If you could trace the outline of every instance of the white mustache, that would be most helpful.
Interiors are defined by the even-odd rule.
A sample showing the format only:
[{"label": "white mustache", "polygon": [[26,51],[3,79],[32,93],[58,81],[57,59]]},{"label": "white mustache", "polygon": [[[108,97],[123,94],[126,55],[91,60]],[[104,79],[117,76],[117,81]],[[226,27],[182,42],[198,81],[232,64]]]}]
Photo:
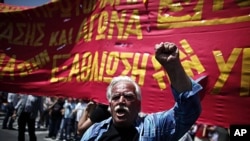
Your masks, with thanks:
[{"label": "white mustache", "polygon": [[121,105],[117,105],[117,107],[116,105],[114,109],[116,113],[118,109],[119,111],[121,109],[127,111],[125,112],[129,112],[129,108],[127,106]]}]

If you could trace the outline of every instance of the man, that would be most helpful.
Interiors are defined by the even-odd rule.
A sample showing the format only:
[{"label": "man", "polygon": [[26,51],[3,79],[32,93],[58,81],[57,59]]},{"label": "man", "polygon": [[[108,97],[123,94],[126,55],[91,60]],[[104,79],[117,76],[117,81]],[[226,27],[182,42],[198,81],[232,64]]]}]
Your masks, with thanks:
[{"label": "man", "polygon": [[52,139],[56,139],[57,136],[59,131],[63,116],[62,110],[63,112],[63,106],[65,102],[65,99],[61,97],[56,97],[56,96],[51,98],[52,102],[52,105],[50,105],[49,110],[49,129],[48,134],[45,138],[45,140],[49,139],[50,141],[50,137]]},{"label": "man", "polygon": [[26,124],[28,125],[28,129],[29,137],[30,141],[36,141],[37,139],[35,133],[35,125],[36,119],[38,115],[38,110],[41,114],[43,110],[43,100],[41,96],[27,95],[22,95],[15,108],[16,110],[13,116],[18,116],[18,141],[25,141],[25,136]]},{"label": "man", "polygon": [[138,116],[141,109],[141,91],[139,86],[130,78],[126,76],[122,76],[113,78],[107,89],[107,98],[109,102],[111,117],[101,122],[92,125],[84,134],[81,141],[120,141],[124,140],[129,141],[137,140],[142,141],[142,140],[167,141],[178,141],[191,127],[195,122],[201,113],[201,109],[199,96],[197,93],[203,88],[187,76],[181,64],[179,57],[179,51],[175,44],[166,42],[164,43],[157,44],[155,48],[156,50],[155,56],[158,61],[164,68],[168,74],[171,84],[172,91],[176,102],[172,109],[166,111],[150,114],[143,117]]},{"label": "man", "polygon": [[7,109],[6,114],[3,121],[2,128],[2,129],[6,129],[15,130],[13,127],[13,124],[15,120],[12,116],[14,112],[16,104],[17,104],[18,100],[18,94],[12,93],[8,93],[7,102],[8,102],[7,105]]},{"label": "man", "polygon": [[92,125],[95,123],[99,122],[106,119],[110,117],[110,112],[108,110],[108,105],[106,105],[99,103],[95,103],[91,101],[87,104],[87,105],[82,116],[79,121],[78,126],[78,134],[81,135]]},{"label": "man", "polygon": [[59,140],[70,140],[71,138],[71,133],[73,130],[73,125],[75,124],[71,123],[74,121],[73,116],[73,110],[75,107],[75,103],[73,99],[74,98],[68,97],[70,98],[67,98],[63,106],[64,110],[64,115],[61,126],[60,135]]}]

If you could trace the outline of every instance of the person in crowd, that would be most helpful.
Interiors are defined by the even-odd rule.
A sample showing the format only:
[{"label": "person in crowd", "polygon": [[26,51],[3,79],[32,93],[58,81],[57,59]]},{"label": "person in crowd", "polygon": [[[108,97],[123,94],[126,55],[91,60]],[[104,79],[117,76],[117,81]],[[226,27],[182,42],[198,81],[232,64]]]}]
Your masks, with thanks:
[{"label": "person in crowd", "polygon": [[100,122],[110,117],[111,116],[109,111],[108,110],[108,105],[105,105],[100,103],[96,103],[92,101],[90,101],[87,105],[87,106],[83,114],[78,123],[78,134],[81,135],[92,125],[95,123]]},{"label": "person in crowd", "polygon": [[42,113],[43,109],[43,100],[41,96],[37,96],[29,94],[23,94],[15,107],[15,111],[13,115],[13,117],[18,117],[18,141],[25,141],[25,135],[26,125],[27,123],[29,136],[30,141],[35,141],[37,140],[35,132],[35,125],[36,119],[38,115],[38,112]]},{"label": "person in crowd", "polygon": [[212,125],[214,126],[212,126],[208,129],[209,131],[209,141],[228,141],[230,140],[230,136],[228,131],[229,130],[225,128],[220,126]]},{"label": "person in crowd", "polygon": [[195,136],[195,135],[197,131],[198,125],[197,127],[197,123],[193,124],[189,131],[188,131],[192,139],[193,141]]},{"label": "person in crowd", "polygon": [[41,113],[41,119],[39,119],[38,123],[37,128],[41,128],[39,127],[42,126],[46,129],[48,128],[49,124],[49,114],[50,108],[49,110],[50,106],[54,103],[51,101],[51,97],[47,96],[43,96],[43,113]]},{"label": "person in crowd", "polygon": [[77,141],[81,138],[80,137],[77,132],[78,128],[78,124],[80,119],[83,114],[83,113],[87,106],[88,102],[88,101],[83,99],[79,99],[79,100],[76,105],[74,110],[73,111],[73,115],[74,113],[76,117],[75,120],[75,126],[74,124],[75,128],[74,133],[75,137],[75,141]]},{"label": "person in crowd", "polygon": [[131,141],[146,140],[177,141],[188,131],[198,118],[201,112],[201,105],[198,93],[203,87],[187,76],[184,69],[181,64],[179,57],[179,50],[175,44],[167,42],[155,45],[155,58],[163,67],[166,71],[169,77],[171,83],[171,87],[175,102],[173,108],[160,112],[148,114],[142,117],[139,114],[141,107],[141,93],[140,86],[131,78],[127,76],[117,76],[112,79],[107,89],[106,93],[110,108],[111,117],[98,123],[96,123],[89,127],[81,139],[81,141],[87,141],[91,140],[95,141],[108,140],[127,140]]},{"label": "person in crowd", "polygon": [[51,97],[51,99],[53,103],[49,108],[49,129],[48,134],[45,138],[46,140],[49,139],[56,139],[56,137],[57,137],[61,122],[62,118],[63,118],[63,114],[62,114],[64,102],[64,98],[60,97],[58,97],[54,96],[56,97]]},{"label": "person in crowd", "polygon": [[197,123],[197,130],[194,137],[194,141],[209,141],[209,130],[208,130],[210,127],[210,125],[204,124],[203,123],[199,123],[198,125]]},{"label": "person in crowd", "polygon": [[73,122],[72,118],[73,120],[73,111],[75,107],[75,104],[72,98],[70,96],[65,102],[63,106],[64,108],[64,115],[63,120],[62,127],[60,131],[60,135],[59,140],[65,140],[67,141],[71,139],[71,135],[74,123],[73,125],[72,121]]},{"label": "person in crowd", "polygon": [[7,102],[8,97],[7,99],[8,95],[8,92],[0,91],[0,104],[1,108],[0,106],[0,111],[6,113],[7,111],[7,106],[8,100]]},{"label": "person in crowd", "polygon": [[189,133],[190,132],[185,133],[178,141],[193,141],[193,140],[190,134]]},{"label": "person in crowd", "polygon": [[15,120],[15,118],[11,116],[14,114],[15,107],[18,101],[18,99],[19,95],[15,93],[8,93],[7,100],[7,104],[6,113],[3,121],[2,128],[2,129],[6,129],[15,130],[13,127],[13,124]]}]

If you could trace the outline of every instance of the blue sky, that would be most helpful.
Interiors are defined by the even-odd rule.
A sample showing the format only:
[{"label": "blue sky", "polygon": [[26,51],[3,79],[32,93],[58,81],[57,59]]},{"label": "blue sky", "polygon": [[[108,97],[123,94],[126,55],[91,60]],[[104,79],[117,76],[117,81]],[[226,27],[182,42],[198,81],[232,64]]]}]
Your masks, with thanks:
[{"label": "blue sky", "polygon": [[25,6],[37,6],[42,5],[52,0],[4,0],[4,3],[12,5]]}]

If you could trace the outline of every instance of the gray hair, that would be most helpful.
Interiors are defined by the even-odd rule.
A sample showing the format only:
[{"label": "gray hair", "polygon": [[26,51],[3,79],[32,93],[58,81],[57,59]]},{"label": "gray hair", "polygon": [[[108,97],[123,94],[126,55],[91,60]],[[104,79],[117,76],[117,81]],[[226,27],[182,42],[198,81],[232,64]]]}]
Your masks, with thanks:
[{"label": "gray hair", "polygon": [[109,102],[111,101],[111,99],[112,89],[114,85],[121,81],[125,81],[130,82],[134,85],[135,89],[135,93],[138,100],[141,101],[141,91],[140,87],[131,77],[125,76],[116,76],[118,77],[114,77],[111,81],[108,87],[107,88],[106,96]]}]

